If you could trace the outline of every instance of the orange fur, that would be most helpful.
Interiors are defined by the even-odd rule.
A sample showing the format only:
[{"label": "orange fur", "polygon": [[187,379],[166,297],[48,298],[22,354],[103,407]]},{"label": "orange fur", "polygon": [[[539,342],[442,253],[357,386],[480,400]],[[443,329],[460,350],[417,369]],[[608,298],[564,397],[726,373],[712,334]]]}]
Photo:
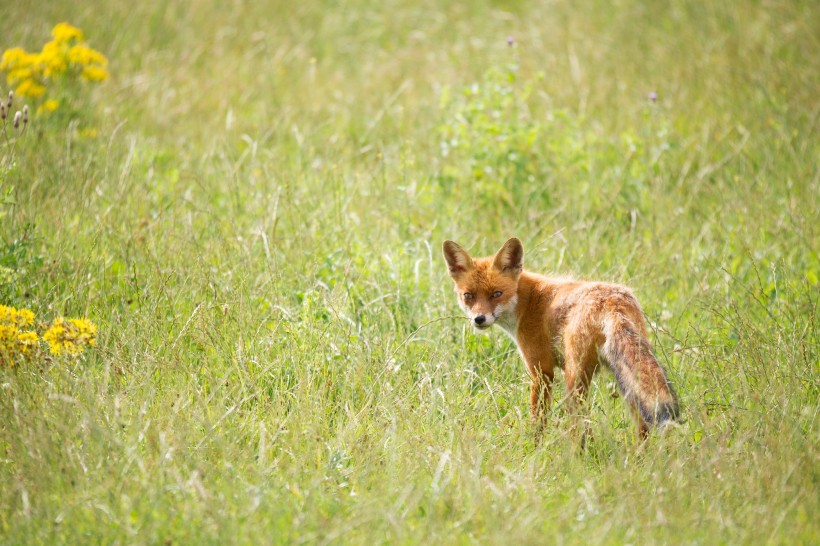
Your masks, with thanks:
[{"label": "orange fur", "polygon": [[523,247],[518,239],[512,238],[494,256],[475,259],[453,241],[445,241],[443,251],[462,307],[478,329],[486,329],[497,322],[514,340],[531,376],[530,409],[532,418],[540,422],[551,404],[551,387],[556,366],[563,369],[571,409],[577,414],[584,400],[592,377],[602,361],[613,371],[620,389],[631,408],[640,436],[645,437],[649,428],[677,418],[679,413],[677,399],[665,373],[653,355],[647,336],[642,310],[629,288],[617,284],[554,278],[523,271]]}]

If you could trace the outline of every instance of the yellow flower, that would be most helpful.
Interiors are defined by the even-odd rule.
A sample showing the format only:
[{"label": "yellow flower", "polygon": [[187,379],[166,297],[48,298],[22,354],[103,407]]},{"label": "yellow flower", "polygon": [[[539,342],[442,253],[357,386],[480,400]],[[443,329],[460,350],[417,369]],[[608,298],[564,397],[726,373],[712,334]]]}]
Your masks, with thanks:
[{"label": "yellow flower", "polygon": [[58,75],[66,71],[68,65],[66,60],[67,46],[56,41],[50,41],[45,44],[39,55],[39,61],[43,67],[43,74],[47,77],[54,75]]},{"label": "yellow flower", "polygon": [[104,55],[85,44],[81,43],[74,46],[69,49],[67,55],[69,62],[73,65],[78,65],[82,66],[95,65],[106,66],[108,61]]},{"label": "yellow flower", "polygon": [[80,29],[65,22],[60,22],[52,30],[52,35],[55,41],[64,43],[74,39],[81,41],[83,40],[83,34]]},{"label": "yellow flower", "polygon": [[69,323],[73,325],[77,330],[77,339],[85,343],[93,345],[95,342],[95,338],[97,327],[89,320],[82,318],[77,318],[75,319],[69,319]]},{"label": "yellow flower", "polygon": [[19,333],[19,330],[16,326],[0,324],[0,348],[4,350],[11,351],[15,344],[16,339]]},{"label": "yellow flower", "polygon": [[96,326],[86,319],[73,319],[67,320],[61,317],[55,319],[50,327],[43,335],[43,340],[48,343],[50,352],[54,355],[58,356],[62,354],[67,354],[73,356],[79,355],[83,352],[86,345],[91,346],[96,345]]},{"label": "yellow flower", "polygon": [[48,99],[42,104],[37,108],[37,113],[46,113],[56,111],[59,107],[59,101],[52,99]]},{"label": "yellow flower", "polygon": [[7,71],[7,84],[13,85],[27,79],[38,78],[42,67],[38,55],[26,52],[21,48],[14,48],[5,51],[0,62],[0,70]]},{"label": "yellow flower", "polygon": [[[19,47],[12,48],[5,50],[0,58],[0,71],[6,72],[6,81],[9,86],[16,86],[15,90],[18,95],[32,97],[41,97],[46,93],[46,85],[54,78],[63,75],[72,80],[82,79],[91,82],[100,82],[108,79],[109,73],[107,69],[108,61],[105,55],[85,44],[82,30],[65,22],[54,25],[52,32],[53,39],[45,43],[39,53],[30,53]],[[54,111],[45,106],[42,111]]]},{"label": "yellow flower", "polygon": [[16,327],[0,324],[0,363],[13,365],[17,346],[16,337],[18,335],[18,331]]},{"label": "yellow flower", "polygon": [[18,310],[13,307],[0,305],[0,363],[7,363],[12,366],[22,357],[28,355],[32,350],[37,348],[38,337],[36,333],[31,331],[23,331],[21,330],[32,325],[34,321],[34,315],[29,309],[22,309]]},{"label": "yellow flower", "polygon": [[45,92],[45,87],[32,79],[26,79],[19,84],[15,92],[18,96],[41,97]]},{"label": "yellow flower", "polygon": [[108,77],[108,71],[104,68],[99,67],[95,66],[88,66],[82,69],[82,77],[88,81],[105,81]]},{"label": "yellow flower", "polygon": [[0,324],[4,324],[14,326],[20,328],[26,328],[34,323],[34,313],[27,309],[18,309],[0,304]]},{"label": "yellow flower", "polygon": [[16,67],[24,63],[27,53],[23,48],[17,47],[5,50],[0,61],[0,70],[7,71]]},{"label": "yellow flower", "polygon": [[34,348],[36,348],[39,339],[36,333],[31,331],[25,332],[18,333],[17,338],[18,346],[20,350],[23,354],[27,354]]},{"label": "yellow flower", "polygon": [[66,329],[64,326],[64,318],[57,318],[43,335],[43,340],[49,344],[49,348],[52,354],[59,355],[62,351],[63,339],[66,334]]},{"label": "yellow flower", "polygon": [[21,309],[17,311],[17,323],[19,327],[27,327],[33,325],[35,316],[33,312],[27,309]]},{"label": "yellow flower", "polygon": [[31,68],[23,67],[20,67],[9,70],[7,77],[7,84],[13,85],[19,82],[33,78],[34,72]]}]

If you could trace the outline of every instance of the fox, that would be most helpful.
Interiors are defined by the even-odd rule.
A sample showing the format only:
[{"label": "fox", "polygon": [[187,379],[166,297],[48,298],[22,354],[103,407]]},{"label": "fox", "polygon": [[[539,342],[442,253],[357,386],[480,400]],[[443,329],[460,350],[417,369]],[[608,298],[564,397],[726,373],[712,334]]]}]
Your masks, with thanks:
[{"label": "fox", "polygon": [[576,416],[580,415],[593,375],[604,365],[612,371],[621,394],[628,405],[641,440],[645,439],[651,429],[677,421],[680,414],[677,396],[666,374],[653,353],[641,307],[630,288],[619,284],[541,275],[523,270],[524,248],[519,238],[511,238],[492,256],[473,259],[458,243],[448,240],[443,243],[443,252],[459,303],[476,329],[486,330],[497,324],[515,343],[530,376],[530,419],[541,428],[552,403],[552,386],[556,368],[562,368],[566,388],[568,409]]}]

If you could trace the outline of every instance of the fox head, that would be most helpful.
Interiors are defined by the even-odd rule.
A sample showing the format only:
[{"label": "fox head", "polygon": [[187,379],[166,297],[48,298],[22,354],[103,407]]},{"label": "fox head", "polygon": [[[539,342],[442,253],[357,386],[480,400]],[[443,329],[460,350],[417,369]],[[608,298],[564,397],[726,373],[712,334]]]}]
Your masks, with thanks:
[{"label": "fox head", "polygon": [[459,302],[475,327],[484,330],[500,320],[503,325],[515,320],[515,310],[518,299],[518,283],[523,264],[523,247],[519,239],[511,237],[494,256],[474,259],[461,247],[453,241],[445,241],[443,245],[443,253],[453,280]]}]

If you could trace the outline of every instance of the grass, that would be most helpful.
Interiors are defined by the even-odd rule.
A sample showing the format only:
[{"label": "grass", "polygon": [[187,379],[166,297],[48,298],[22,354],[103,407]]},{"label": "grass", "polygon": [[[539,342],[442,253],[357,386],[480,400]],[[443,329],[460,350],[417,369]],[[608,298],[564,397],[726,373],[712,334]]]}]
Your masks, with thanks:
[{"label": "grass", "polygon": [[[813,544],[820,540],[818,419],[820,372],[817,317],[820,233],[818,158],[818,8],[814,2],[441,2],[122,2],[18,2],[0,12],[0,47],[39,47],[56,21],[70,21],[110,60],[111,80],[88,91],[90,107],[77,115],[34,116],[2,188],[15,187],[0,228],[0,264],[12,271],[0,286],[1,302],[47,315],[87,316],[100,326],[98,347],[77,360],[57,359],[0,371],[0,536],[5,543],[570,543]],[[570,440],[563,407],[555,407],[545,439],[536,445],[527,417],[525,370],[511,343],[499,331],[479,336],[459,317],[439,247],[449,237],[476,254],[491,253],[513,234],[524,240],[527,268],[623,282],[635,288],[653,331],[653,342],[680,395],[685,423],[638,446],[623,401],[610,399],[612,377],[603,373],[594,380],[590,414],[595,442],[582,454]]]}]

